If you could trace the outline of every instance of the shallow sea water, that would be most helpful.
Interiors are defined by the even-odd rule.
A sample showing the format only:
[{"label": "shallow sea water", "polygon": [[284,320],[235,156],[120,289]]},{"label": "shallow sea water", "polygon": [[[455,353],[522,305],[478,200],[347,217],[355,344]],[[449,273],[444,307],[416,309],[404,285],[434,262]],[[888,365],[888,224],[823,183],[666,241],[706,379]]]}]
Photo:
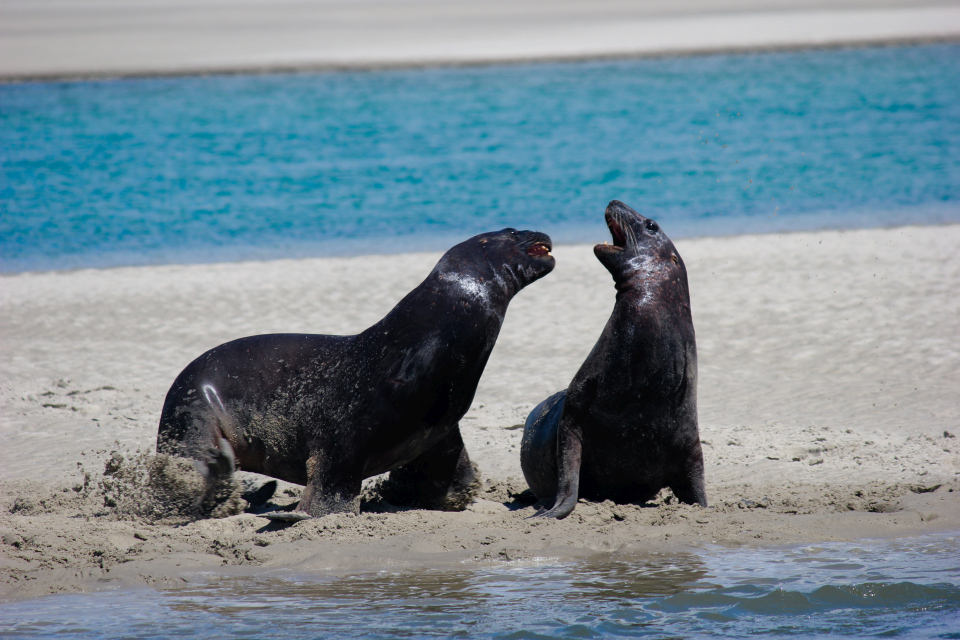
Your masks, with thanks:
[{"label": "shallow sea water", "polygon": [[609,199],[620,199],[659,221],[671,237],[960,221],[960,44],[688,57],[684,58],[343,73],[196,77],[0,85],[0,271],[413,251],[444,249],[475,233],[508,227],[541,229],[558,241],[606,240],[602,212]]},{"label": "shallow sea water", "polygon": [[347,637],[364,638],[451,637],[509,638],[684,637],[746,638],[751,636],[960,638],[960,536],[934,535],[893,541],[824,544],[783,549],[701,549],[683,553],[626,557],[606,556],[582,562],[524,561],[453,571],[388,572],[334,577],[298,576],[289,571],[264,570],[261,577],[194,576],[191,587],[162,591],[143,589],[56,596],[0,605],[0,637],[133,638],[203,637],[208,638],[295,638]]}]

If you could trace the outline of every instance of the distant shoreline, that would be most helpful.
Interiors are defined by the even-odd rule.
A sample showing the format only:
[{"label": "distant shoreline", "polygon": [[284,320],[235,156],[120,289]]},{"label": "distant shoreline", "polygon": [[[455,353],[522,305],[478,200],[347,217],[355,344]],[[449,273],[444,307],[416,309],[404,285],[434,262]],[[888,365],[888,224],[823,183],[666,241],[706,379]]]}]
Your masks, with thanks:
[{"label": "distant shoreline", "polygon": [[849,1],[825,5],[814,0],[799,0],[787,4],[766,0],[722,0],[708,4],[687,0],[663,8],[651,1],[600,0],[587,6],[531,0],[487,3],[482,7],[450,0],[370,0],[358,4],[334,1],[255,0],[231,7],[228,13],[213,0],[197,3],[78,0],[65,5],[52,0],[0,4],[0,83],[113,78],[394,69],[682,56],[766,51],[904,45],[960,41],[960,5],[943,3],[919,7],[901,0],[869,3]]},{"label": "distant shoreline", "polygon": [[[244,246],[230,251],[208,253],[201,259],[184,256],[140,262],[122,261],[90,262],[83,264],[66,264],[41,268],[7,269],[0,261],[0,280],[26,275],[67,274],[85,271],[107,271],[127,269],[146,269],[170,267],[203,267],[216,264],[229,265],[266,264],[288,261],[336,260],[372,258],[378,259],[396,256],[430,254],[441,252],[446,248],[469,237],[471,232],[459,234],[438,235],[429,241],[387,251],[367,252],[356,250],[310,252],[304,249],[262,251],[258,254],[253,247]],[[910,220],[898,222],[887,219],[868,224],[859,220],[857,224],[817,225],[786,225],[780,228],[767,228],[753,232],[745,226],[729,232],[718,232],[714,227],[702,233],[670,233],[675,239],[686,241],[718,240],[745,237],[777,237],[826,232],[847,233],[869,230],[893,231],[909,228],[953,227],[960,224],[960,209],[956,209],[953,217],[945,216],[930,220]],[[592,247],[604,240],[604,227],[598,223],[594,229],[585,225],[572,227],[564,233],[551,233],[555,245],[562,247]],[[583,233],[589,230],[597,232],[589,240],[577,239],[572,230]],[[369,244],[369,239],[362,239],[352,244]],[[124,252],[118,254],[127,257],[133,252]]]},{"label": "distant shoreline", "polygon": [[186,70],[160,70],[71,74],[29,75],[13,77],[0,75],[0,85],[54,82],[80,82],[222,76],[265,75],[396,71],[439,68],[470,68],[538,64],[618,61],[706,56],[799,52],[804,51],[859,49],[889,47],[902,47],[960,43],[960,34],[953,36],[870,40],[816,44],[790,44],[749,47],[731,47],[711,49],[694,49],[637,53],[617,53],[590,55],[552,56],[490,60],[382,62],[373,63],[297,65],[283,66],[215,67]]},{"label": "distant shoreline", "polygon": [[[509,226],[541,229],[562,245],[607,235],[595,204],[614,198],[642,201],[674,239],[960,222],[960,159],[942,152],[960,134],[948,108],[960,100],[955,81],[960,44],[761,54],[347,74],[217,77],[58,84],[10,85],[0,91],[11,124],[1,136],[8,148],[9,214],[0,225],[0,273],[413,252],[442,250],[476,233]],[[220,153],[211,156],[204,140],[212,134]],[[123,144],[102,144],[107,135]]]}]

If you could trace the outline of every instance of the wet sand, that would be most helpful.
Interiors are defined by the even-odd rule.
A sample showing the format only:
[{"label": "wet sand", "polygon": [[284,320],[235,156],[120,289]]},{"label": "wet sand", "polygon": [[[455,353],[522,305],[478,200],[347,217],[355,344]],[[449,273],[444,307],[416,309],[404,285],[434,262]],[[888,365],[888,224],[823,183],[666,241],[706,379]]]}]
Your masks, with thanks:
[{"label": "wet sand", "polygon": [[[684,239],[676,243],[688,266],[700,362],[699,402],[701,436],[705,443],[709,510],[676,504],[667,491],[647,506],[581,503],[566,521],[530,521],[518,456],[522,419],[537,402],[567,384],[597,338],[613,305],[614,285],[587,245],[558,246],[556,271],[517,295],[462,429],[470,453],[485,478],[481,498],[462,514],[398,509],[369,501],[360,515],[329,516],[280,529],[251,514],[181,524],[150,522],[105,504],[103,466],[112,451],[152,451],[163,396],[178,371],[201,352],[231,338],[265,332],[355,333],[375,322],[426,275],[439,253],[18,274],[0,277],[0,597],[26,597],[54,592],[113,588],[120,584],[178,585],[209,569],[237,573],[349,571],[577,557],[598,553],[846,540],[960,530],[960,345],[960,225]],[[288,484],[276,500],[295,503],[298,488]]]}]

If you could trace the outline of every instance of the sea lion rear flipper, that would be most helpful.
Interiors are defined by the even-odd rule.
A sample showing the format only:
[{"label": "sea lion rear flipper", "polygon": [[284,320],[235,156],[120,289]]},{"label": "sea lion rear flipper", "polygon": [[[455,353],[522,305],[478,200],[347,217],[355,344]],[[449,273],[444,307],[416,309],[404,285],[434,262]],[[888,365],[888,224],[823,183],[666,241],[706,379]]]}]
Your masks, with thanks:
[{"label": "sea lion rear flipper", "polygon": [[216,469],[211,468],[211,471],[220,477],[226,477],[232,475],[236,468],[236,457],[232,446],[228,440],[221,437],[218,441],[218,451],[214,461],[211,463],[211,467],[216,466]]},{"label": "sea lion rear flipper", "polygon": [[220,505],[229,500],[234,492],[234,480],[233,475],[236,468],[235,454],[232,445],[225,438],[219,438],[216,447],[210,447],[208,454],[202,461],[194,461],[194,467],[205,477],[205,488],[203,494],[197,499],[196,508],[201,513],[208,514],[213,512]]},{"label": "sea lion rear flipper", "polygon": [[582,455],[582,440],[579,429],[575,428],[573,419],[562,416],[557,434],[558,481],[555,503],[548,511],[538,512],[532,517],[542,517],[563,519],[573,511],[577,503],[579,495],[579,480]]},{"label": "sea lion rear flipper", "polygon": [[526,419],[520,448],[521,468],[525,479],[530,489],[539,501],[538,506],[551,506],[555,500],[558,483],[558,448],[557,444],[559,425],[565,403],[566,389],[549,397],[534,408]]},{"label": "sea lion rear flipper", "polygon": [[293,523],[314,518],[310,514],[299,511],[272,511],[256,515],[260,517],[268,519],[272,521],[290,522]]}]

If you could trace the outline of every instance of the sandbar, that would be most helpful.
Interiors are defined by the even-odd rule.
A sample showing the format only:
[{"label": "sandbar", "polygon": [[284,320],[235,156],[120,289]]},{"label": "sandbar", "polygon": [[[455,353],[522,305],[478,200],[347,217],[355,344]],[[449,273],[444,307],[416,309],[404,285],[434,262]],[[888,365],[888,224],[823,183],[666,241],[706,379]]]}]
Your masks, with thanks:
[{"label": "sandbar", "polygon": [[684,0],[666,3],[652,0],[496,0],[480,3],[455,0],[149,0],[5,0],[0,3],[0,81],[105,77],[352,69],[566,60],[918,42],[960,39],[960,5],[956,1],[860,0]]},{"label": "sandbar", "polygon": [[[587,245],[558,245],[556,271],[516,296],[470,410],[461,423],[467,446],[484,479],[480,498],[464,513],[367,507],[360,515],[331,516],[278,528],[251,513],[174,525],[123,516],[108,508],[96,485],[112,452],[152,451],[164,393],[180,369],[206,349],[236,337],[267,332],[355,333],[374,323],[425,276],[440,255],[433,253],[24,273],[0,276],[0,599],[131,585],[177,586],[211,570],[246,575],[360,571],[580,558],[599,553],[623,554],[720,546],[765,546],[896,537],[960,530],[960,342],[960,224],[684,239],[676,243],[688,266],[698,343],[700,428],[705,447],[709,510],[678,504],[665,491],[650,505],[582,502],[565,521],[530,520],[518,454],[524,416],[540,399],[566,386],[596,340],[613,306],[614,285]],[[288,501],[296,501],[297,486],[284,487]]]}]

